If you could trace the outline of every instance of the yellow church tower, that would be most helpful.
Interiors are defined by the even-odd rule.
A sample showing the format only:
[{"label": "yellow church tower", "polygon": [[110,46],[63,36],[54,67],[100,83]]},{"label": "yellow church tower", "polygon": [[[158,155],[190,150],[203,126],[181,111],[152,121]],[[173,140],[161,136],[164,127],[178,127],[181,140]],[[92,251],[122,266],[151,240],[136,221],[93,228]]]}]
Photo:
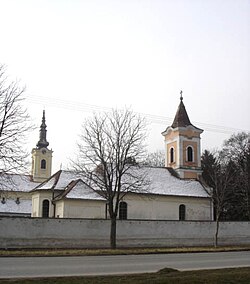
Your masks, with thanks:
[{"label": "yellow church tower", "polygon": [[177,110],[173,123],[162,133],[165,139],[165,166],[173,168],[179,174],[180,178],[187,179],[198,179],[202,172],[201,169],[201,156],[200,135],[203,131],[203,130],[194,126],[190,121],[186,110],[183,102],[182,91],[181,92],[180,103]]},{"label": "yellow church tower", "polygon": [[33,181],[38,182],[42,182],[49,178],[51,176],[52,162],[52,155],[53,151],[49,149],[48,148],[49,142],[47,142],[46,135],[47,133],[45,119],[45,110],[43,110],[42,125],[41,123],[40,129],[40,133],[39,140],[35,148],[32,149],[32,165],[31,174],[33,177]]}]

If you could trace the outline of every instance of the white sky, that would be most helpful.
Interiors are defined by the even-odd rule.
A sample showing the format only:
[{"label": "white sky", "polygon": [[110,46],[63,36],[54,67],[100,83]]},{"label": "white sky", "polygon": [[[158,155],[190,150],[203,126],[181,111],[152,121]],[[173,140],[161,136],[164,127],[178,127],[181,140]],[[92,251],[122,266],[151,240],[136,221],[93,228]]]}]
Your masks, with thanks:
[{"label": "white sky", "polygon": [[[47,135],[50,146],[54,151],[53,171],[59,170],[61,162],[66,169],[69,159],[76,151],[76,143],[84,117],[91,115],[92,110],[101,110],[114,107],[122,108],[126,106],[137,112],[148,114],[153,120],[149,125],[149,138],[147,142],[151,151],[164,148],[164,143],[161,133],[172,121],[179,103],[179,91],[183,90],[184,102],[191,121],[195,126],[205,129],[202,139],[202,149],[220,147],[224,139],[228,138],[236,129],[250,130],[250,117],[249,113],[250,97],[250,0],[154,0],[150,1],[128,0],[80,0],[29,0],[0,0],[0,63],[6,65],[8,74],[15,79],[20,79],[21,83],[26,86],[26,105],[34,123],[39,127],[41,123],[42,109],[46,109]],[[28,146],[29,150],[37,144],[39,133],[38,129],[30,134]]]}]

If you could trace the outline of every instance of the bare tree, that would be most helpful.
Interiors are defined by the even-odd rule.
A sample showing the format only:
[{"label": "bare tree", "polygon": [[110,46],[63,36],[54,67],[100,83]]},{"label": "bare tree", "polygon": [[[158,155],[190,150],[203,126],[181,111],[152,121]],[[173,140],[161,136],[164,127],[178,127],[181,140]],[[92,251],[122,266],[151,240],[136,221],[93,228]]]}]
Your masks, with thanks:
[{"label": "bare tree", "polygon": [[145,161],[143,161],[143,165],[144,164],[148,166],[157,167],[164,167],[165,165],[165,154],[164,150],[157,150],[157,151],[150,153],[147,154]]},{"label": "bare tree", "polygon": [[117,110],[111,111],[113,112],[96,115],[91,119],[84,121],[82,132],[78,146],[78,159],[73,162],[73,167],[77,172],[81,172],[85,179],[85,182],[90,186],[92,190],[96,192],[106,199],[108,208],[109,216],[111,221],[110,240],[110,244],[112,248],[116,248],[116,223],[119,207],[119,203],[126,194],[130,192],[137,192],[142,190],[146,184],[145,174],[139,168],[138,162],[144,159],[145,153],[145,147],[144,143],[146,133],[145,120],[128,110],[121,111]]},{"label": "bare tree", "polygon": [[231,192],[234,199],[230,207],[232,214],[230,215],[238,215],[237,218],[239,220],[250,220],[250,133],[243,132],[234,134],[227,140],[224,143],[222,151],[223,158],[226,160],[232,160],[236,164],[237,170],[237,175],[234,182]]},{"label": "bare tree", "polygon": [[235,164],[230,160],[225,161],[223,160],[221,152],[210,153],[209,151],[205,150],[202,156],[202,167],[203,171],[202,176],[205,181],[210,188],[211,186],[211,190],[210,194],[213,201],[214,206],[215,210],[215,214],[216,228],[215,233],[214,246],[217,247],[218,245],[218,241],[219,225],[226,207],[229,202],[229,198],[228,193],[233,181],[235,177]]},{"label": "bare tree", "polygon": [[19,87],[17,82],[9,82],[3,65],[0,65],[0,174],[2,175],[7,172],[15,173],[23,171],[26,167],[27,163],[26,164],[27,153],[24,149],[26,133],[30,130],[31,126],[27,112],[22,103],[24,99],[23,97],[24,89]]}]

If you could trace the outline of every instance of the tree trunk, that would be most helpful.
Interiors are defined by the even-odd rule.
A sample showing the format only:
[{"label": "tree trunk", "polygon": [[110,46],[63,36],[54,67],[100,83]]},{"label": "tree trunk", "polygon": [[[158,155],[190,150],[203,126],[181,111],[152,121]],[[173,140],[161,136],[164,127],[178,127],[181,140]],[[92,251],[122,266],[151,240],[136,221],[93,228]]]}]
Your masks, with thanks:
[{"label": "tree trunk", "polygon": [[216,220],[216,227],[215,236],[214,243],[214,247],[217,247],[218,245],[218,240],[219,226],[219,218],[217,215]]},{"label": "tree trunk", "polygon": [[247,157],[247,180],[248,178],[247,183],[247,209],[248,221],[250,221],[250,152]]},{"label": "tree trunk", "polygon": [[116,249],[116,219],[114,216],[112,219],[111,217],[111,222],[110,237],[110,245],[112,249]]}]

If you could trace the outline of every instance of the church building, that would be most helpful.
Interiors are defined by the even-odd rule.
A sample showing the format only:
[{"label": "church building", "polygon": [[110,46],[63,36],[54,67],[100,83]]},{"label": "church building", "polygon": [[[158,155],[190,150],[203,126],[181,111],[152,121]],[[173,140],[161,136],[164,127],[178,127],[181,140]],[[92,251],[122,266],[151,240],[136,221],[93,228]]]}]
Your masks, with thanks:
[{"label": "church building", "polygon": [[45,119],[45,111],[43,111],[42,124],[41,122],[39,140],[35,148],[32,149],[32,159],[31,174],[14,174],[10,173],[8,174],[2,174],[0,177],[0,216],[19,216],[30,217],[32,210],[32,200],[31,190],[38,186],[42,182],[51,177],[51,173],[52,163],[52,150],[48,149],[49,144],[46,139],[46,132],[47,134]]},{"label": "church building", "polygon": [[[200,134],[204,131],[191,124],[181,96],[180,101],[173,123],[162,134],[165,140],[165,167],[148,167],[144,166],[138,169],[146,174],[150,182],[148,190],[143,190],[139,193],[134,192],[130,192],[125,195],[119,205],[119,219],[176,220],[213,220],[213,207],[211,199],[205,187],[199,179],[201,174],[200,147]],[[45,112],[43,112],[42,125],[41,123],[39,140],[36,146],[32,151],[32,168],[31,175],[20,187],[20,192],[25,187],[30,199],[30,215],[33,217],[56,218],[91,218],[106,219],[108,216],[106,200],[101,196],[91,190],[85,182],[81,179],[81,175],[70,171],[59,170],[51,176],[52,155],[53,151],[48,148],[49,144],[46,138],[46,133]],[[0,204],[0,215],[3,207]]]}]

